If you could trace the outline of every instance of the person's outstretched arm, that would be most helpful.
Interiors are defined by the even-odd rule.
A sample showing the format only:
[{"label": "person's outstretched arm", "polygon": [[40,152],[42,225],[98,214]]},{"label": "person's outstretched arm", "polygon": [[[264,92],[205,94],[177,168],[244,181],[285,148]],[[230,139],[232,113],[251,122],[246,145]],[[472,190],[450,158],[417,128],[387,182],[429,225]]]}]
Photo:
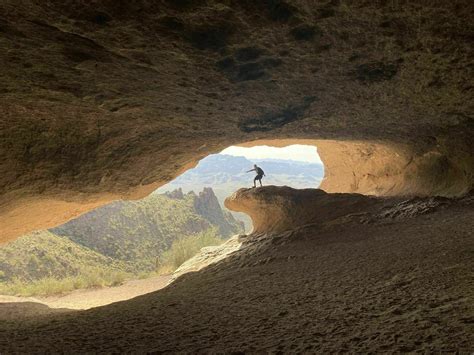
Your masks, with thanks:
[{"label": "person's outstretched arm", "polygon": [[248,172],[256,171],[256,169],[252,169],[248,171],[245,172],[249,173]]}]

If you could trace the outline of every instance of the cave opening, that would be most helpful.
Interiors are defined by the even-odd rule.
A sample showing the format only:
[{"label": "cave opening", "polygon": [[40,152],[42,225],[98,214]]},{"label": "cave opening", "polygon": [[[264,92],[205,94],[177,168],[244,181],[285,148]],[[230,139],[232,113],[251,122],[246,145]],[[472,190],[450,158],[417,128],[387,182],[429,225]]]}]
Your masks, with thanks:
[{"label": "cave opening", "polygon": [[[215,154],[211,154],[200,160],[194,168],[188,170],[170,182],[157,189],[154,193],[176,194],[202,191],[204,189],[212,189],[221,207],[231,213],[239,220],[244,223],[246,232],[252,232],[252,222],[246,214],[227,210],[224,204],[224,199],[240,188],[252,187],[256,172],[250,171],[256,165],[264,171],[265,175],[262,179],[262,185],[288,186],[298,189],[319,187],[324,177],[324,165],[318,153],[316,145],[301,143],[296,139],[289,142],[273,140],[262,142],[251,142],[230,146]],[[258,180],[255,186],[259,186]]]},{"label": "cave opening", "polygon": [[[23,319],[33,300],[6,322],[11,310],[0,305],[0,353],[56,352],[307,353],[363,352],[471,352],[474,347],[472,271],[474,267],[474,129],[472,63],[473,1],[364,1],[338,0],[192,1],[188,0],[134,1],[6,1],[0,1],[0,74],[0,253],[0,280],[22,289],[21,280],[38,280],[37,289],[47,290],[107,283],[119,285],[132,273],[136,279],[117,287],[93,288],[89,291],[115,293],[122,285],[134,292],[170,280],[139,273],[163,267],[155,252],[169,251],[174,236],[195,236],[178,240],[177,251],[198,239],[207,242],[215,240],[214,228],[232,233],[236,227],[212,191],[153,193],[207,156],[231,147],[315,145],[324,164],[324,177],[316,190],[272,185],[276,175],[269,164],[245,158],[265,170],[264,188],[252,188],[254,173],[243,173],[225,206],[251,216],[255,231],[242,239],[240,250],[220,263],[185,275],[168,289],[86,312]],[[80,299],[90,301],[96,296],[79,290],[64,308],[69,308]],[[37,230],[31,239],[18,238]],[[156,234],[168,238],[157,244]],[[225,242],[218,247],[239,247]]]},{"label": "cave opening", "polygon": [[[225,198],[241,188],[251,188],[256,172],[252,170],[255,163],[264,170],[263,185],[290,186],[296,189],[318,188],[324,176],[324,167],[315,145],[295,141],[285,142],[275,140],[258,143],[251,142],[231,146],[201,159],[195,167],[188,170],[142,199],[134,201],[116,201],[100,207],[58,226],[30,233],[0,247],[0,262],[2,269],[0,276],[0,302],[22,302],[32,297],[51,308],[86,309],[127,299],[162,288],[183,273],[197,270],[222,259],[240,247],[237,235],[251,232],[253,228],[251,219],[246,214],[228,210],[224,203]],[[195,262],[190,261],[203,248],[218,248],[217,256]]]},{"label": "cave opening", "polygon": [[[296,223],[285,209],[288,205],[298,215],[306,215],[312,222],[315,217],[300,203],[302,199],[319,200],[324,192],[384,196],[441,194],[448,196],[462,192],[466,184],[456,165],[446,160],[443,155],[435,151],[416,154],[405,146],[381,142],[293,139],[268,139],[243,142],[225,147],[210,148],[207,157],[195,152],[199,160],[184,162],[187,169],[166,184],[149,189],[146,197],[138,200],[120,200],[106,204],[63,224],[29,233],[0,248],[0,302],[23,302],[31,296],[52,308],[66,308],[85,309],[124,300],[162,288],[184,273],[196,271],[225,258],[242,247],[242,240],[238,235],[257,235],[265,231],[279,232]],[[228,204],[226,198],[243,189],[257,197],[252,191],[262,191],[259,197],[284,200],[279,209],[269,205],[267,211],[244,205],[245,193]],[[271,189],[252,189],[255,175],[254,163],[264,170],[263,186]],[[328,210],[341,210],[342,204],[337,205],[316,213],[322,215]],[[450,184],[442,183],[448,173],[457,179],[450,179]]]}]

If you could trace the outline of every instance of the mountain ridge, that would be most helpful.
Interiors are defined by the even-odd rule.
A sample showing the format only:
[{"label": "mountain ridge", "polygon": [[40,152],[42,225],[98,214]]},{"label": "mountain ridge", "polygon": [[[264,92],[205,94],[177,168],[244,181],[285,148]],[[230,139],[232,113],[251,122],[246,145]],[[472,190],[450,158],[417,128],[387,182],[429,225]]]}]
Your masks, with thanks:
[{"label": "mountain ridge", "polygon": [[156,271],[161,264],[165,254],[177,240],[188,237],[193,238],[207,233],[221,240],[244,231],[243,223],[238,221],[228,212],[222,210],[212,189],[208,187],[198,194],[191,192],[185,194],[180,190],[161,195],[155,194],[138,201],[118,201],[92,211],[58,227],[29,234],[15,240],[0,250],[0,292],[10,284],[27,285],[50,278],[61,280],[69,278],[74,282],[86,272],[90,277],[100,273],[105,278],[113,274],[115,279],[131,278]]},{"label": "mountain ridge", "polygon": [[[318,187],[324,176],[324,166],[320,164],[291,160],[275,159],[271,158],[250,160],[242,156],[236,156],[225,154],[216,154],[208,156],[200,161],[196,167],[187,171],[171,182],[157,189],[154,193],[165,193],[180,188],[184,193],[195,190],[199,190],[211,186],[220,204],[224,208],[224,200],[233,193],[240,188],[253,186],[253,173],[246,172],[253,168],[253,164],[257,162],[264,170],[266,175],[263,180],[263,185],[289,186],[296,188],[313,188]],[[230,211],[234,217],[244,222],[246,231],[250,231],[253,227],[250,219],[246,214]]]}]

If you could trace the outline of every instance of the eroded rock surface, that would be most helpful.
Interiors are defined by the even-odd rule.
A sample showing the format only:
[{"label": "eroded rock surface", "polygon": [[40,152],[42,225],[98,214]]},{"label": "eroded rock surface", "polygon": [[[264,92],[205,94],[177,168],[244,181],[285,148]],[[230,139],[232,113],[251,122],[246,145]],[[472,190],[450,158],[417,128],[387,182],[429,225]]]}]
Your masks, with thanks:
[{"label": "eroded rock surface", "polygon": [[233,211],[246,213],[251,217],[254,228],[253,233],[271,233],[275,234],[294,229],[310,224],[319,225],[330,222],[340,217],[364,211],[368,214],[376,205],[380,206],[384,201],[373,197],[351,194],[329,194],[319,189],[294,189],[290,187],[265,186],[254,188],[243,188],[239,190],[225,200],[225,206]]},{"label": "eroded rock surface", "polygon": [[[298,0],[178,1],[62,1],[4,0],[0,7],[0,242],[32,230],[51,227],[117,198],[140,198],[206,156],[232,144],[269,139],[302,139],[343,141],[340,147],[322,154],[328,173],[322,187],[331,192],[355,192],[380,195],[465,195],[474,185],[472,42],[474,5],[472,1],[332,1],[318,2]],[[200,271],[185,275],[162,291],[98,309],[25,322],[0,322],[0,352],[288,352],[471,352],[473,348],[473,205],[452,201],[442,208],[425,201],[417,203],[383,199],[392,206],[379,205],[378,199],[354,195],[326,195],[320,191],[295,195],[287,190],[274,191],[275,204],[271,204],[271,189],[239,192],[239,208],[253,212],[258,232],[247,241],[252,246]],[[257,216],[254,209],[267,210],[266,220]],[[352,207],[339,212],[335,200]]]},{"label": "eroded rock surface", "polygon": [[182,264],[179,268],[174,271],[170,280],[170,283],[174,281],[182,275],[191,272],[196,272],[208,266],[216,263],[228,257],[233,253],[237,251],[241,248],[242,244],[239,238],[239,234],[230,238],[222,244],[217,246],[211,246],[202,248],[199,253]]},{"label": "eroded rock surface", "polygon": [[[338,183],[331,185],[346,188],[338,192],[398,193],[455,195],[464,193],[473,187],[472,44],[472,1],[368,2],[363,0],[318,2],[289,0],[267,1],[170,1],[100,2],[7,0],[0,3],[0,79],[0,234],[3,241],[35,229],[51,227],[114,199],[142,197],[191,166],[199,159],[232,144],[262,139],[297,138],[370,142],[390,146],[402,144],[404,158],[400,160],[393,153],[397,175],[402,177],[391,190],[392,179],[383,179],[383,169],[370,170],[370,166],[358,175],[357,165],[370,149],[362,149],[344,161],[345,169],[355,173],[354,182],[338,175],[338,159],[328,161],[329,173]],[[409,168],[404,173],[405,159]]]},{"label": "eroded rock surface", "polygon": [[[48,352],[125,352],[220,353],[243,352],[323,353],[350,352],[364,353],[411,352],[451,352],[468,353],[474,348],[474,289],[472,285],[472,271],[474,267],[474,211],[471,197],[444,200],[442,205],[434,206],[431,199],[404,201],[398,199],[369,197],[352,194],[327,194],[317,190],[300,192],[289,189],[268,187],[239,192],[241,204],[245,202],[244,197],[255,206],[260,203],[270,209],[272,204],[268,194],[273,191],[276,214],[281,209],[281,196],[285,194],[293,203],[290,213],[299,212],[298,201],[305,206],[308,201],[323,216],[315,217],[318,223],[305,224],[293,221],[299,228],[281,231],[269,225],[267,230],[241,238],[243,246],[227,258],[195,272],[187,273],[162,290],[126,301],[73,314],[59,314],[37,319],[0,322],[0,353]],[[341,203],[341,195],[351,208],[337,213],[331,199]],[[383,212],[399,210],[416,212],[393,214]],[[305,214],[301,214],[302,223],[308,220]],[[380,201],[372,206],[366,201]],[[425,204],[429,210],[418,209]]]}]

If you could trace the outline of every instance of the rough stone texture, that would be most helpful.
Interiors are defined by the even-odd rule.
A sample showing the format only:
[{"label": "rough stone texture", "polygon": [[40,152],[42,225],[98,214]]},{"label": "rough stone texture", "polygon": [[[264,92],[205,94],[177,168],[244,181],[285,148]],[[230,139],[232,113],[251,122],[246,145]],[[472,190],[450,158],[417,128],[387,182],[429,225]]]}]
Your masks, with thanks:
[{"label": "rough stone texture", "polygon": [[33,229],[51,227],[90,209],[118,198],[140,198],[194,164],[199,159],[228,145],[261,139],[298,138],[369,142],[392,147],[401,145],[409,160],[423,159],[411,180],[433,174],[443,180],[445,188],[407,189],[408,193],[453,195],[466,192],[473,187],[473,108],[472,63],[473,1],[329,1],[312,2],[300,0],[229,1],[63,1],[3,0],[0,5],[0,81],[0,239],[4,241]]},{"label": "rough stone texture", "polygon": [[431,195],[450,196],[458,196],[466,194],[472,187],[472,178],[469,165],[473,157],[465,154],[466,160],[462,162],[458,160],[456,156],[449,158],[435,150],[419,154],[414,153],[410,146],[404,144],[400,144],[360,141],[314,140],[309,139],[282,139],[278,140],[258,140],[242,144],[242,146],[266,145],[282,147],[293,144],[313,145],[317,147],[319,155],[324,164],[325,176],[320,188],[328,192],[341,192],[388,196],[407,195],[416,195],[427,196]]},{"label": "rough stone texture", "polygon": [[[232,144],[273,139],[331,140],[317,142],[327,167],[323,187],[328,191],[391,195],[463,195],[473,188],[473,60],[474,4],[471,0],[369,1],[240,0],[206,1],[172,0],[146,1],[2,0],[0,8],[0,242],[31,230],[50,227],[117,198],[140,198],[194,164],[198,159]],[[393,206],[372,205],[388,199],[347,195],[347,205],[370,202],[358,212],[324,218],[309,211],[329,197],[320,192],[298,197],[310,204],[303,208],[291,193],[275,191],[277,206],[269,204],[264,191],[251,191],[248,202],[281,214],[284,222],[273,226],[257,218],[258,225],[285,232],[249,236],[250,247],[198,272],[187,274],[162,291],[99,309],[25,322],[0,322],[0,352],[8,352],[288,352],[471,352],[473,348],[473,205],[456,201],[442,205],[395,201]],[[286,230],[292,222],[297,228]]]},{"label": "rough stone texture", "polygon": [[196,212],[218,228],[218,233],[222,236],[228,237],[239,231],[239,230],[243,232],[245,228],[244,223],[235,219],[234,216],[227,211],[222,210],[221,206],[212,188],[204,188],[194,200],[194,205]]},{"label": "rough stone texture", "polygon": [[217,246],[211,246],[202,248],[199,253],[179,266],[179,268],[174,271],[169,281],[170,284],[179,277],[184,274],[192,272],[196,272],[208,266],[216,263],[228,257],[233,253],[239,250],[242,244],[239,239],[238,235],[232,237],[222,244]]},{"label": "rough stone texture", "polygon": [[[284,196],[293,203],[292,214],[313,209],[321,213],[310,218],[300,215],[305,224],[294,221],[296,228],[278,232],[270,225],[251,235],[239,238],[243,246],[228,257],[199,271],[187,273],[164,289],[126,301],[72,314],[53,314],[43,318],[0,322],[0,353],[7,353],[230,353],[403,353],[410,352],[433,353],[470,353],[474,347],[474,291],[472,273],[474,266],[474,212],[472,195],[458,199],[446,199],[436,207],[433,198],[404,201],[391,197],[370,197],[353,194],[329,194],[316,190],[299,191],[286,188],[264,187],[241,192],[240,206],[254,199],[254,210],[251,215],[258,214],[263,206],[273,211],[281,210]],[[340,213],[329,207],[337,203],[345,211]]]},{"label": "rough stone texture", "polygon": [[410,146],[397,144],[346,141],[344,142],[327,140],[316,142],[325,166],[325,178],[320,187],[328,192],[350,192],[374,195],[394,196],[398,195],[439,196],[461,196],[469,192],[472,188],[473,178],[471,166],[473,155],[463,155],[464,161],[455,155],[450,157],[435,149],[420,154],[414,153]]},{"label": "rough stone texture", "polygon": [[228,209],[238,212],[243,212],[251,217],[254,229],[252,233],[280,233],[298,228],[310,224],[319,224],[353,213],[361,212],[362,208],[366,212],[384,200],[359,195],[343,194],[328,194],[322,190],[316,189],[295,189],[288,187],[265,186],[258,188],[243,188],[239,190],[225,200],[225,205]]}]

